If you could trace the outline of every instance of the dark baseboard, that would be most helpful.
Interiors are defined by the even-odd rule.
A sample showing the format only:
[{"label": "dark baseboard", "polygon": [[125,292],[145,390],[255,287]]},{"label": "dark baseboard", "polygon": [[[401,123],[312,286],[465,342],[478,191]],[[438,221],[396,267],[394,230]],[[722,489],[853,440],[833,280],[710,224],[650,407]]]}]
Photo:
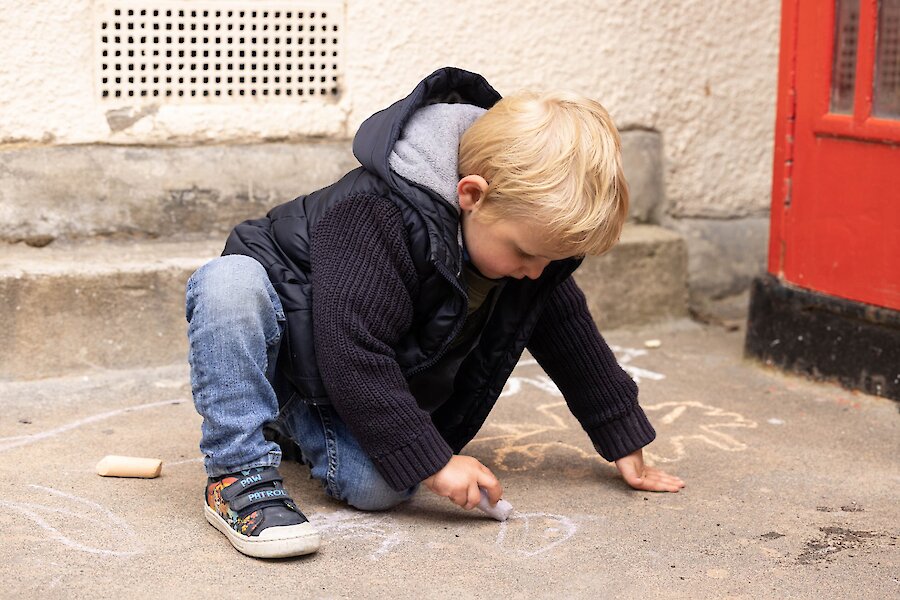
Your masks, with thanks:
[{"label": "dark baseboard", "polygon": [[745,354],[781,368],[822,380],[834,380],[846,387],[900,401],[900,312],[791,287],[772,275],[766,275],[753,280],[745,350]]}]

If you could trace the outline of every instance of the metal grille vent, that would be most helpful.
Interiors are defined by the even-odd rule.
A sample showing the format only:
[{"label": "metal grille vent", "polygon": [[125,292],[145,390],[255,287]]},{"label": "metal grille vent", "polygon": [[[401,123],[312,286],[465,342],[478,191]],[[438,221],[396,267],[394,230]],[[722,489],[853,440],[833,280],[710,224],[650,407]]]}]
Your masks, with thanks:
[{"label": "metal grille vent", "polygon": [[122,2],[105,6],[98,17],[98,80],[100,98],[108,101],[144,99],[187,101],[195,100],[208,101],[255,98],[268,100],[326,99],[339,96],[342,74],[341,36],[343,28],[341,5],[336,2],[192,2]]}]

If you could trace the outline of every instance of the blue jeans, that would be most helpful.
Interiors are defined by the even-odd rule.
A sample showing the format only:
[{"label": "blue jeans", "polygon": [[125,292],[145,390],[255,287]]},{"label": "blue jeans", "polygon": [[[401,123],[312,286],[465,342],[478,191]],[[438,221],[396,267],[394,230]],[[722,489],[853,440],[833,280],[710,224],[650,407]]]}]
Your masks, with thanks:
[{"label": "blue jeans", "polygon": [[200,447],[208,476],[215,477],[255,467],[279,466],[282,452],[277,444],[265,439],[262,427],[276,422],[298,445],[313,477],[321,481],[327,494],[362,510],[381,510],[389,508],[411,497],[418,486],[397,493],[388,485],[331,406],[312,406],[282,397],[283,412],[279,408],[279,398],[272,384],[278,350],[284,330],[285,318],[281,303],[261,264],[249,257],[233,255],[214,259],[197,270],[187,283],[186,300],[192,392],[196,408],[203,418]]}]

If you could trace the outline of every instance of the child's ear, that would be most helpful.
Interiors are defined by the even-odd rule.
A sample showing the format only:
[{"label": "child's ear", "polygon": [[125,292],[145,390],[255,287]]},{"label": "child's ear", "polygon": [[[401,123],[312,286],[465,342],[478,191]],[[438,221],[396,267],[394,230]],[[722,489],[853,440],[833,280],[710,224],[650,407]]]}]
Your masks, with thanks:
[{"label": "child's ear", "polygon": [[458,183],[457,190],[461,209],[467,211],[474,209],[484,196],[487,190],[488,185],[485,179],[478,175],[469,175],[462,178]]}]

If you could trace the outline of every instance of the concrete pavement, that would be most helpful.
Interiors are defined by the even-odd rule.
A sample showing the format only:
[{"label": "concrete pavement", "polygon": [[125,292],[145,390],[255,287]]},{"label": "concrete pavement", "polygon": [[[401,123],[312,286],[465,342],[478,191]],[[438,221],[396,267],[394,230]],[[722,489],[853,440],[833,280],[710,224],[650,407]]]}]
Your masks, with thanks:
[{"label": "concrete pavement", "polygon": [[[0,383],[0,461],[3,534],[0,549],[5,575],[0,597],[83,598],[131,597],[326,598],[883,598],[900,596],[900,511],[897,500],[900,483],[900,415],[894,402],[778,373],[741,358],[743,331],[678,321],[643,329],[608,332],[621,363],[640,381],[641,401],[659,436],[645,451],[652,462],[686,479],[687,487],[679,494],[633,492],[594,450],[539,367],[524,359],[480,435],[465,450],[495,471],[517,513],[503,525],[422,491],[409,503],[388,513],[363,514],[329,500],[300,464],[285,465],[286,484],[322,533],[323,545],[317,555],[269,562],[243,557],[205,521],[201,509],[204,476],[197,448],[200,420],[192,408],[186,365],[127,371],[98,371],[74,378]],[[106,453],[163,458],[163,476],[154,480],[100,478],[92,468]],[[654,337],[663,343],[658,349],[646,349],[644,342]]]}]

